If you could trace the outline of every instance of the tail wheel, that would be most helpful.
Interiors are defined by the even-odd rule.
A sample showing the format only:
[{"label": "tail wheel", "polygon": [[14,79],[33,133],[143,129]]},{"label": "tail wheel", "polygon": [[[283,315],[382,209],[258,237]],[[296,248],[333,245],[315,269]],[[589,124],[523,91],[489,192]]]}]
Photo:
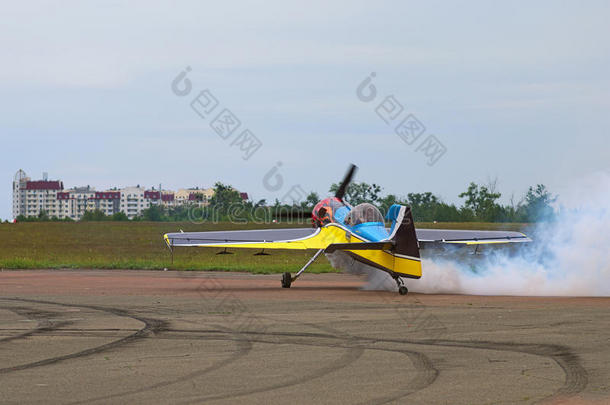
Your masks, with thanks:
[{"label": "tail wheel", "polygon": [[400,286],[398,290],[399,294],[402,295],[406,295],[408,292],[408,288],[405,286]]}]

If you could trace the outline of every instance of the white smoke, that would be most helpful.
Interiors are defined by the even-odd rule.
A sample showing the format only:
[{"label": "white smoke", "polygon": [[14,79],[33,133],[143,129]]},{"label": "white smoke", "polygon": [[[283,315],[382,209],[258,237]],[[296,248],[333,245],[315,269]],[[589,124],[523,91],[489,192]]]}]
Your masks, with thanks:
[{"label": "white smoke", "polygon": [[[558,212],[555,221],[539,223],[528,234],[535,242],[511,249],[488,249],[484,254],[472,255],[473,248],[463,248],[441,254],[432,250],[422,250],[423,276],[418,280],[405,280],[410,291],[428,293],[448,293],[486,295],[549,296],[610,296],[610,173],[604,172],[581,179],[577,184],[561,193],[562,206],[556,208]],[[336,252],[327,256],[333,266],[355,274],[367,274],[367,283],[364,289],[374,289],[397,290],[396,283],[387,273],[357,262],[343,252]]]},{"label": "white smoke", "polygon": [[386,290],[393,291],[397,290],[397,283],[385,272],[368,265],[362,263],[355,260],[344,252],[337,251],[330,254],[325,254],[332,266],[338,269],[344,270],[351,274],[358,275],[366,275],[367,281],[366,285],[362,288],[365,290]]},{"label": "white smoke", "polygon": [[424,256],[422,279],[408,284],[411,291],[430,293],[457,293],[483,295],[573,296],[610,296],[610,173],[604,172],[586,177],[562,195],[562,206],[558,208],[557,218],[552,222],[538,224],[530,235],[534,241],[513,253],[503,249],[472,260],[462,260],[445,255],[441,257]]}]

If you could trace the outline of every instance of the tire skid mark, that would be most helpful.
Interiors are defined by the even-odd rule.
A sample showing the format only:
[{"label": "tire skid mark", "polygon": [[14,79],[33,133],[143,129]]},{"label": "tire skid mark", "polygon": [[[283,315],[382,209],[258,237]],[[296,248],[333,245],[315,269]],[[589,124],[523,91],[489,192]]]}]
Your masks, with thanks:
[{"label": "tire skid mark", "polygon": [[[402,389],[398,393],[381,397],[364,402],[367,404],[381,404],[397,400],[421,390],[431,385],[435,381],[439,374],[439,370],[436,369],[429,357],[423,353],[418,351],[402,349],[400,350],[384,349],[376,347],[368,347],[366,349],[392,352],[392,351],[408,355],[416,371],[416,376],[406,383]],[[379,339],[374,339],[355,336],[345,331],[340,330],[327,326],[291,320],[286,320],[296,324],[305,325],[317,329],[328,332],[336,338],[340,336],[344,339],[358,340],[362,344],[368,342],[375,343]],[[314,336],[316,335],[302,333],[303,336]],[[274,321],[273,318],[261,316],[269,320]]]},{"label": "tire skid mark", "polygon": [[423,344],[432,344],[436,346],[458,347],[491,350],[516,352],[530,354],[550,358],[561,367],[565,375],[565,380],[563,385],[551,395],[543,398],[543,400],[552,399],[558,397],[572,396],[581,392],[585,389],[588,384],[588,374],[586,370],[582,365],[578,356],[571,351],[569,347],[561,345],[551,344],[539,344],[504,342],[476,341],[467,342],[450,340],[440,340],[433,343],[420,343]]},{"label": "tire skid mark", "polygon": [[[82,357],[89,355],[94,354],[126,344],[137,339],[148,338],[152,335],[155,335],[168,328],[168,324],[166,321],[139,316],[120,309],[87,305],[66,304],[62,303],[47,301],[16,298],[0,298],[7,300],[70,307],[84,308],[96,310],[113,314],[118,316],[132,318],[144,323],[145,327],[138,330],[127,336],[104,345],[84,350],[79,352],[47,359],[10,368],[0,369],[0,374],[4,374],[15,371],[56,363],[60,361]],[[251,342],[241,340],[238,344],[238,349],[236,353],[227,359],[223,360],[204,369],[189,374],[178,379],[158,383],[151,386],[125,393],[118,393],[109,397],[114,398],[126,395],[130,395],[149,390],[163,387],[197,377],[225,366],[242,356],[247,354],[251,349]],[[107,398],[95,398],[90,400],[74,403],[88,403],[94,401],[106,399]],[[112,329],[114,331],[121,329]]]},{"label": "tire skid mark", "polygon": [[[337,364],[330,366],[325,369],[306,374],[302,377],[280,383],[243,392],[202,396],[181,403],[199,403],[200,401],[226,399],[284,388],[289,385],[295,385],[304,383],[345,367],[355,361],[367,350],[397,353],[408,357],[414,366],[416,374],[414,378],[405,383],[405,387],[394,394],[370,400],[365,404],[380,404],[399,399],[425,388],[432,384],[436,379],[439,373],[429,358],[423,353],[411,350],[386,348],[375,346],[383,340],[363,338],[353,338],[349,341],[344,341],[344,337],[337,336],[333,334],[317,333],[286,333],[280,332],[272,333],[250,332],[242,332],[248,340],[259,343],[272,344],[284,344],[306,346],[335,348],[352,350],[359,349],[359,356],[348,363]],[[203,330],[197,331],[168,329],[163,334],[167,339],[167,335],[176,332],[180,334],[188,332],[200,333],[190,339],[211,340],[224,339],[229,340],[239,338],[218,330]],[[327,342],[320,342],[322,338],[332,341]],[[183,339],[183,336],[176,336],[175,339]],[[332,340],[339,341],[333,344]]]},{"label": "tire skid mark", "polygon": [[2,338],[0,338],[0,343],[23,339],[36,334],[46,334],[59,328],[73,323],[69,321],[49,321],[42,315],[57,316],[56,312],[38,311],[25,307],[1,307],[18,315],[23,316],[30,320],[37,321],[36,327],[25,331],[15,335]]},{"label": "tire skid mark", "polygon": [[[445,340],[413,340],[391,339],[379,339],[366,337],[352,336],[363,344],[366,342],[403,344],[462,348],[484,350],[504,351],[521,353],[545,357],[550,359],[560,366],[565,375],[565,380],[563,385],[550,395],[541,399],[545,400],[574,395],[584,390],[588,383],[588,373],[580,363],[580,359],[565,346],[550,344],[536,344],[505,342]],[[243,332],[252,335],[260,335],[264,337],[254,337],[248,338],[254,341],[264,343],[277,343],[272,338],[303,338],[303,340],[280,340],[280,343],[301,345],[324,346],[324,344],[319,342],[315,343],[311,340],[320,339],[340,339],[331,334],[317,333],[303,333],[281,332],[272,333],[258,332]],[[425,377],[426,385],[418,389],[422,389],[432,384],[438,374],[438,372],[428,358],[424,367],[426,374],[433,370],[434,375]],[[204,333],[200,338],[206,339],[208,334],[221,333],[220,331],[198,330],[176,330],[177,332]],[[367,349],[404,352],[406,351],[369,346],[363,346]],[[386,402],[397,399],[415,392],[410,389],[400,396],[388,397]],[[346,347],[346,344],[327,344],[331,347]],[[413,351],[415,356],[424,354]],[[374,400],[369,403],[384,403]],[[266,334],[272,339],[264,339]],[[165,331],[170,333],[175,330]]]},{"label": "tire skid mark", "polygon": [[[322,376],[347,366],[361,357],[365,349],[395,352],[409,356],[418,374],[409,382],[405,384],[406,388],[397,394],[371,400],[365,403],[379,404],[399,399],[429,386],[436,380],[439,372],[427,356],[419,351],[385,348],[375,345],[392,343],[402,345],[416,345],[502,351],[522,353],[550,358],[560,366],[565,375],[564,384],[553,393],[542,400],[571,396],[584,390],[588,383],[588,374],[577,355],[573,353],[569,347],[560,345],[481,341],[381,339],[351,335],[347,333],[328,329],[331,333],[252,332],[244,331],[235,332],[223,330],[170,329],[165,321],[135,315],[125,310],[98,306],[66,304],[48,301],[13,298],[1,298],[8,300],[59,306],[87,308],[137,320],[144,323],[144,327],[125,337],[97,347],[70,354],[10,368],[0,369],[0,374],[54,363],[65,360],[95,354],[143,338],[147,338],[153,335],[157,338],[168,339],[233,340],[240,342],[248,341],[248,349],[240,348],[237,354],[205,369],[194,372],[180,378],[159,383],[140,389],[107,397],[90,399],[87,402],[134,394],[166,386],[197,377],[225,366],[251,351],[252,342],[272,344],[286,344],[328,347],[348,349],[346,353],[332,364],[290,381],[233,393],[215,394],[189,399],[187,403],[230,398],[280,389],[288,385],[300,384]],[[310,324],[312,327],[323,330],[321,325]],[[172,334],[187,335],[191,336],[172,336]],[[320,341],[328,338],[331,342]],[[341,343],[331,343],[339,339]]]},{"label": "tire skid mark", "polygon": [[433,384],[439,374],[439,372],[428,357],[422,353],[413,351],[401,351],[408,355],[417,373],[411,380],[405,383],[403,388],[394,394],[372,399],[361,403],[362,404],[373,404],[377,405],[399,400],[407,396],[422,390]]},{"label": "tire skid mark", "polygon": [[308,373],[304,373],[300,377],[296,377],[272,384],[267,386],[228,393],[213,394],[195,397],[185,401],[181,401],[182,404],[198,404],[204,401],[219,400],[233,398],[270,391],[287,387],[285,386],[302,384],[311,380],[318,378],[345,367],[359,359],[364,352],[364,349],[359,347],[349,348],[343,356],[327,365]]},{"label": "tire skid mark", "polygon": [[[367,338],[370,340],[388,342],[414,344],[420,344],[440,346],[447,346],[515,352],[546,357],[552,360],[560,366],[565,375],[565,380],[563,385],[551,395],[543,398],[545,400],[559,398],[574,395],[583,391],[588,384],[588,374],[586,370],[582,365],[578,356],[567,346],[552,344],[535,344],[507,342],[475,341],[468,342],[456,340],[443,340],[439,339],[429,340],[415,340],[385,339],[381,340],[372,338]],[[343,335],[358,339],[368,339],[365,337],[358,337],[343,331]]]},{"label": "tire skid mark", "polygon": [[[250,352],[252,347],[252,342],[257,341],[245,336],[249,332],[237,332],[230,329],[220,327],[220,329],[206,330],[216,334],[215,336],[207,335],[203,339],[200,337],[196,340],[208,340],[235,341],[239,343],[247,342],[248,347],[247,350],[240,350],[236,355],[231,358],[211,366],[205,369],[193,372],[179,378],[162,382],[146,387],[105,397],[87,399],[86,401],[76,402],[74,404],[86,403],[140,393],[150,390],[168,386],[201,376],[206,373],[214,371],[231,363]],[[355,349],[360,352],[357,356],[344,365],[340,358],[340,364],[330,366],[312,373],[317,374],[310,377],[306,376],[291,384],[294,385],[316,378],[337,370],[346,366],[360,357],[363,351],[359,348],[355,348],[346,346],[347,349]],[[246,395],[278,389],[287,386],[286,381],[271,387],[263,387],[252,390],[252,392],[224,394],[211,394],[214,398],[202,398],[198,397],[194,403],[198,403],[202,400],[220,399]],[[171,339],[182,340],[187,339],[192,340],[192,337],[185,337],[180,335],[182,333],[191,332],[191,330],[172,329],[167,328],[155,336],[156,339]],[[278,343],[283,344],[286,342],[279,342],[275,341],[271,342],[259,340],[260,343]],[[167,336],[173,332],[178,333],[179,335],[175,336]],[[186,402],[190,403],[191,399]],[[347,356],[351,356],[348,352]]]},{"label": "tire skid mark", "polygon": [[22,370],[54,364],[63,361],[92,355],[130,343],[139,339],[159,332],[167,327],[167,323],[165,321],[133,315],[126,311],[120,309],[88,305],[80,305],[59,303],[50,301],[16,298],[2,298],[3,300],[50,305],[54,305],[66,307],[74,307],[85,308],[110,313],[117,316],[135,319],[145,324],[144,327],[129,335],[102,345],[76,352],[60,356],[53,357],[38,361],[0,369],[0,375]]},{"label": "tire skid mark", "polygon": [[100,397],[91,398],[81,401],[68,403],[71,405],[82,404],[86,404],[101,401],[106,401],[129,395],[133,395],[152,390],[165,387],[199,377],[205,374],[219,369],[235,361],[241,357],[246,355],[252,350],[252,342],[245,340],[237,340],[237,351],[235,352],[229,357],[200,370],[197,370],[188,374],[175,379],[164,381],[144,387],[119,393],[109,395]]}]

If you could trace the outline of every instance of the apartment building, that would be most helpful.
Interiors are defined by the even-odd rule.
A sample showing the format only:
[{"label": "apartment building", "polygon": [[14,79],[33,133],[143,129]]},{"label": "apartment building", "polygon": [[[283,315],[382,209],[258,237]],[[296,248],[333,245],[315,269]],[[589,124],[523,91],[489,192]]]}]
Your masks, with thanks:
[{"label": "apartment building", "polygon": [[145,209],[150,205],[145,203],[144,194],[146,190],[139,186],[135,187],[127,187],[120,190],[120,210],[126,214],[129,219],[132,219],[137,216]]},{"label": "apartment building", "polygon": [[180,189],[175,193],[175,197],[176,205],[192,204],[196,204],[200,206],[208,205],[210,201],[214,194],[214,188],[190,188],[188,189]]},{"label": "apartment building", "polygon": [[69,190],[65,190],[56,193],[58,202],[60,203],[61,211],[58,215],[47,211],[47,214],[51,217],[56,216],[60,219],[69,218],[74,220],[78,220],[82,217],[89,206],[89,200],[95,196],[95,189],[89,186],[84,187],[75,187]]},{"label": "apartment building", "polygon": [[60,181],[49,181],[45,175],[43,175],[43,180],[33,181],[28,177],[23,170],[19,170],[16,174],[13,183],[13,216],[15,219],[18,215],[31,216],[37,216],[42,210],[53,216],[59,216],[62,209],[57,199],[57,193],[63,189],[63,183]]},{"label": "apartment building", "polygon": [[[48,180],[47,175],[43,173],[43,180],[32,181],[23,170],[19,170],[14,177],[13,186],[13,220],[21,215],[28,217],[38,216],[43,210],[50,217],[56,217],[60,219],[69,218],[75,220],[82,218],[86,211],[100,210],[106,215],[112,215],[119,212],[125,213],[130,220],[142,214],[142,211],[154,205],[158,205],[166,208],[184,205],[196,205],[203,206],[207,205],[214,194],[214,188],[194,188],[180,189],[176,192],[168,190],[148,190],[139,186],[99,191],[90,186],[65,189],[62,181],[56,180]],[[244,200],[248,198],[247,193],[239,193]]]}]

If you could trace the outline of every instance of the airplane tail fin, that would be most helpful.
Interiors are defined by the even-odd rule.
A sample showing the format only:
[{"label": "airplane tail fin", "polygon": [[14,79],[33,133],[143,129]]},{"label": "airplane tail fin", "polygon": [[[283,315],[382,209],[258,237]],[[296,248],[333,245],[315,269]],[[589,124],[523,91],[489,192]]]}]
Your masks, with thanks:
[{"label": "airplane tail fin", "polygon": [[422,274],[422,269],[418,241],[410,207],[395,204],[390,209],[385,219],[393,221],[389,238],[378,242],[334,243],[326,247],[325,253],[331,253],[338,250],[347,251],[351,254],[357,256],[359,261],[388,272],[397,280],[402,277],[419,279]]},{"label": "airplane tail fin", "polygon": [[387,220],[392,220],[392,226],[389,239],[394,242],[394,246],[393,253],[399,257],[406,257],[412,259],[420,259],[419,247],[412,214],[410,207],[394,204],[390,208],[386,217]]}]

